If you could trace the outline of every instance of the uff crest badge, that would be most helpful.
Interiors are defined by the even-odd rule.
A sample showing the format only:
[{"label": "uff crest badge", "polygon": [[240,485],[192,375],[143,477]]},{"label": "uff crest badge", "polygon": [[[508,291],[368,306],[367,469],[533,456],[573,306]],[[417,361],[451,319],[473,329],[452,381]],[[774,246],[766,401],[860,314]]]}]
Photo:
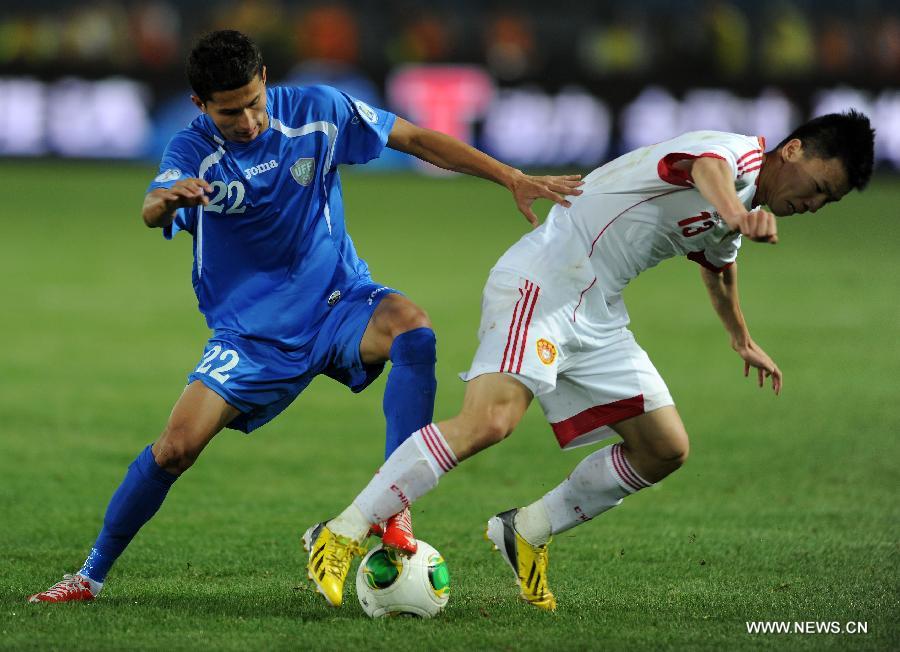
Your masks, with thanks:
[{"label": "uff crest badge", "polygon": [[292,176],[297,183],[303,186],[308,186],[314,177],[315,173],[315,160],[312,158],[300,158],[292,165],[290,169]]}]

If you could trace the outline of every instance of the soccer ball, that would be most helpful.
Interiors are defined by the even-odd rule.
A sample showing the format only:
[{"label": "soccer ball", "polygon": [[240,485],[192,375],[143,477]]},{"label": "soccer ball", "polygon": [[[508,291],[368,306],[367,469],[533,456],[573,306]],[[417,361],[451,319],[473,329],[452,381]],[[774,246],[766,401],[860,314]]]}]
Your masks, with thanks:
[{"label": "soccer ball", "polygon": [[449,599],[450,581],[448,567],[441,554],[426,542],[419,540],[416,555],[406,557],[379,545],[367,553],[359,565],[356,577],[357,596],[363,609],[370,617],[377,618],[402,615],[431,618],[444,609]]}]

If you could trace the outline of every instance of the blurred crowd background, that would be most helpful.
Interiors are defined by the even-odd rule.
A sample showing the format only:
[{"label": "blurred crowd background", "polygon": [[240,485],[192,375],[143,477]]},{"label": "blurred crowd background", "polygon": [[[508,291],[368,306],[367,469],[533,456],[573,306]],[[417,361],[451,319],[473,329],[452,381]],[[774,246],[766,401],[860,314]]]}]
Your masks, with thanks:
[{"label": "blurred crowd background", "polygon": [[[401,114],[465,138],[516,163],[544,166],[597,163],[626,149],[687,128],[723,128],[780,138],[791,124],[819,112],[852,106],[869,111],[887,141],[879,144],[879,160],[888,167],[900,167],[900,3],[877,0],[854,2],[834,0],[606,0],[601,2],[433,0],[358,0],[354,2],[292,2],[275,0],[98,2],[44,1],[0,2],[0,92],[7,97],[0,107],[0,155],[56,155],[155,158],[168,137],[191,116],[182,64],[194,38],[211,29],[234,28],[250,34],[261,45],[273,82],[329,83]],[[141,127],[128,140],[97,149],[82,141],[67,145],[54,120],[62,105],[75,112],[80,101],[94,107],[92,120],[137,121]],[[65,124],[77,130],[77,118]]]}]

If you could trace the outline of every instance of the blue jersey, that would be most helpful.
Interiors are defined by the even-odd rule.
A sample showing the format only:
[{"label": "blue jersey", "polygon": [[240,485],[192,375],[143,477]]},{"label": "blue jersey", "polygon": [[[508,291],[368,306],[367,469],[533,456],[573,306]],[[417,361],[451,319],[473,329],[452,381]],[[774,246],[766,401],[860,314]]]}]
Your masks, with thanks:
[{"label": "blue jersey", "polygon": [[202,177],[213,186],[209,206],[178,210],[173,224],[163,231],[167,239],[182,230],[194,236],[193,286],[209,327],[218,333],[231,333],[288,348],[298,348],[312,340],[334,303],[355,285],[370,280],[367,264],[358,257],[345,226],[338,164],[363,163],[380,155],[397,116],[369,106],[326,85],[302,88],[276,87],[267,89],[268,129],[248,144],[225,141],[207,114],[202,114],[170,141],[150,190],[171,187],[178,179]]}]

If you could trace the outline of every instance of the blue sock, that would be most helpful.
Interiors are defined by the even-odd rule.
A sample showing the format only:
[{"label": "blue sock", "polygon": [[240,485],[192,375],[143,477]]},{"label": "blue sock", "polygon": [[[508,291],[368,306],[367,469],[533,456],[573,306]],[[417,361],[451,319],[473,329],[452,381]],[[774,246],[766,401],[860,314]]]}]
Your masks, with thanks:
[{"label": "blue sock", "polygon": [[402,333],[394,339],[390,352],[391,368],[384,393],[383,408],[387,424],[385,454],[385,460],[414,432],[432,422],[437,382],[435,377],[436,339],[432,329],[423,327]]},{"label": "blue sock", "polygon": [[156,463],[149,444],[130,465],[124,479],[110,500],[105,516],[103,527],[80,573],[97,582],[103,582],[110,568],[139,530],[159,509],[169,489],[178,477],[167,472]]}]

